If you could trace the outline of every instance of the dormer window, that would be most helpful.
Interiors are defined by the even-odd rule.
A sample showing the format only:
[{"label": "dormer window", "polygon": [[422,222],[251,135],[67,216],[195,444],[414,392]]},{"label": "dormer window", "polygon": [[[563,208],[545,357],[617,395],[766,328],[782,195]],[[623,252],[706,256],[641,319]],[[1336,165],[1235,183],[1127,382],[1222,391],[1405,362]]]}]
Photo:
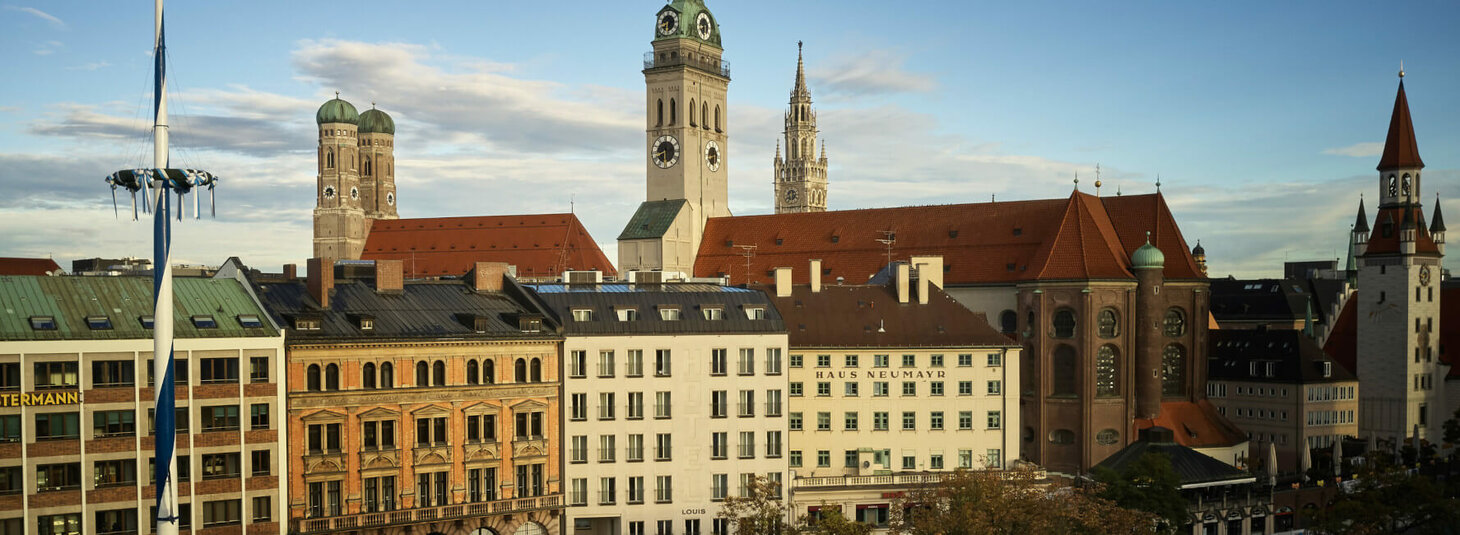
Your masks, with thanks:
[{"label": "dormer window", "polygon": [[490,319],[484,316],[475,316],[473,319],[473,328],[476,333],[485,333],[488,329],[490,325]]},{"label": "dormer window", "polygon": [[519,330],[523,332],[535,333],[542,331],[542,319],[538,317],[519,317]]},{"label": "dormer window", "polygon": [[32,330],[57,330],[57,322],[53,316],[31,316],[29,319]]},{"label": "dormer window", "polygon": [[358,325],[361,331],[374,331],[374,318],[370,317],[360,317],[358,321]]},{"label": "dormer window", "polygon": [[138,317],[138,321],[144,329],[154,329],[154,315],[143,315]]},{"label": "dormer window", "polygon": [[109,330],[113,328],[112,324],[108,316],[101,315],[97,315],[93,316],[87,316],[86,321],[89,328],[93,330]]},{"label": "dormer window", "polygon": [[1332,362],[1328,361],[1324,361],[1322,364],[1322,370],[1324,379],[1325,378],[1331,377],[1332,371]]},{"label": "dormer window", "polygon": [[682,319],[682,311],[677,307],[659,307],[659,313],[662,321],[678,321]]},{"label": "dormer window", "polygon": [[593,309],[581,308],[579,309],[572,309],[572,314],[573,320],[577,322],[589,322],[594,320]]},{"label": "dormer window", "polygon": [[617,308],[616,313],[619,321],[624,322],[630,322],[639,320],[637,308]]},{"label": "dormer window", "polygon": [[242,327],[247,328],[259,328],[263,325],[259,316],[251,314],[243,314],[237,316],[237,320]]},{"label": "dormer window", "polygon": [[322,321],[318,318],[297,318],[295,321],[295,329],[299,331],[320,331]]},{"label": "dormer window", "polygon": [[702,313],[705,319],[711,321],[723,320],[723,309],[718,307],[707,307],[702,309]]},{"label": "dormer window", "polygon": [[765,309],[762,307],[747,307],[745,310],[748,319],[753,320],[761,320],[765,319]]},{"label": "dormer window", "polygon": [[195,327],[199,329],[214,329],[218,327],[216,320],[214,319],[212,315],[193,315],[191,320]]}]

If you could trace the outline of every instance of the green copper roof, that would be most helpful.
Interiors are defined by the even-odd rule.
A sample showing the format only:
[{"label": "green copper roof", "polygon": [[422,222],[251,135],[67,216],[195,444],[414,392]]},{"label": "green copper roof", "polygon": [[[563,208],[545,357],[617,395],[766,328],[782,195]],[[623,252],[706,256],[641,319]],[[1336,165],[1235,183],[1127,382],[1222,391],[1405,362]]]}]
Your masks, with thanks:
[{"label": "green copper roof", "polygon": [[1131,257],[1132,269],[1160,269],[1164,268],[1165,257],[1162,251],[1150,243],[1148,238],[1147,243],[1136,250]]},{"label": "green copper roof", "polygon": [[359,115],[358,129],[359,133],[363,134],[370,133],[381,133],[395,135],[395,126],[392,118],[387,114],[377,109],[373,108]]},{"label": "green copper roof", "polygon": [[[703,0],[673,0],[669,5],[659,11],[656,16],[654,34],[654,41],[681,38],[692,39],[711,44],[718,48],[722,47],[718,22],[705,5]],[[660,31],[664,20],[666,12],[673,12],[678,14],[678,25],[676,30],[666,35]],[[701,12],[708,17],[709,35],[708,39],[702,39],[698,30],[698,20]]]},{"label": "green copper roof", "polygon": [[359,115],[354,106],[348,102],[337,98],[335,98],[323,104],[319,109],[316,116],[317,124],[336,123],[357,124],[359,119]]},{"label": "green copper roof", "polygon": [[[151,277],[0,276],[0,340],[94,340],[151,339],[153,331],[142,324],[140,317],[153,315],[153,283]],[[174,333],[177,338],[216,338],[280,336],[271,329],[264,313],[237,279],[225,279],[179,277],[174,280]],[[32,318],[53,317],[55,329],[39,330],[32,327]],[[211,316],[216,328],[200,328],[193,322],[193,316]],[[253,316],[263,323],[258,327],[243,327],[238,316]],[[88,320],[92,316],[106,318],[110,328],[93,328]]]},{"label": "green copper roof", "polygon": [[649,201],[642,203],[617,239],[621,240],[660,238],[667,232],[680,212],[687,204],[687,200],[680,199],[676,200]]}]

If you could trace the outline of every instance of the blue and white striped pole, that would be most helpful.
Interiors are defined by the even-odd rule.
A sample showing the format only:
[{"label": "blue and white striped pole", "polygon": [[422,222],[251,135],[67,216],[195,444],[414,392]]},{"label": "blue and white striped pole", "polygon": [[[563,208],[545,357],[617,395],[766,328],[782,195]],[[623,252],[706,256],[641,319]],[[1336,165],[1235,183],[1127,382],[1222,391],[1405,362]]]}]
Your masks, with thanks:
[{"label": "blue and white striped pole", "polygon": [[177,535],[179,528],[178,508],[176,444],[176,412],[173,343],[173,327],[174,321],[172,271],[170,260],[170,218],[172,182],[166,171],[169,164],[166,88],[163,0],[155,0],[154,166],[156,199],[154,217],[154,341],[155,421],[156,434],[154,443],[156,504],[155,535]]}]

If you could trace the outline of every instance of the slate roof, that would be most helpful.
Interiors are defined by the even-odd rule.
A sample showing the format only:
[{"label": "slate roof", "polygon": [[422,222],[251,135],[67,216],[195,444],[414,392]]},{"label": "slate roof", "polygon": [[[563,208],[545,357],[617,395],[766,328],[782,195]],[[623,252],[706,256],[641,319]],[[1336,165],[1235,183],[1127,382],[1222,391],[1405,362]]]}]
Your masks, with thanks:
[{"label": "slate roof", "polygon": [[1377,169],[1381,171],[1399,168],[1423,168],[1424,165],[1419,155],[1411,118],[1402,79],[1401,79],[1397,93],[1383,152]]},{"label": "slate roof", "polygon": [[1145,437],[1129,445],[1097,464],[1095,468],[1109,468],[1119,473],[1148,453],[1164,454],[1169,458],[1174,471],[1179,478],[1182,488],[1209,486],[1223,484],[1241,484],[1255,481],[1255,477],[1242,470],[1185,446],[1170,441],[1168,436],[1173,430],[1164,429],[1152,429],[1152,437]]},{"label": "slate roof", "polygon": [[1195,401],[1162,401],[1160,415],[1154,419],[1135,419],[1135,426],[1138,430],[1154,427],[1163,427],[1173,430],[1176,442],[1184,446],[1196,448],[1203,447],[1222,447],[1235,445],[1247,441],[1246,434],[1218,412],[1215,406],[1206,399]]},{"label": "slate roof", "polygon": [[574,214],[542,214],[383,220],[374,220],[360,259],[367,260],[402,260],[406,278],[416,278],[461,276],[471,270],[476,262],[503,262],[516,266],[518,277],[557,277],[567,270],[597,270],[611,276],[617,272],[588,232]]},{"label": "slate roof", "polygon": [[[269,311],[287,330],[289,345],[368,339],[382,341],[460,339],[532,339],[557,338],[555,324],[542,308],[533,302],[525,289],[509,278],[502,292],[476,292],[464,280],[424,281],[406,281],[401,292],[378,293],[369,280],[337,280],[330,298],[330,308],[324,311],[308,292],[305,280],[255,283],[259,297]],[[516,319],[523,314],[545,316],[544,332],[523,333]],[[294,320],[301,317],[321,319],[321,330],[296,330]],[[361,330],[359,320],[362,316],[373,318],[373,330]],[[476,317],[487,319],[480,333],[476,328]]]},{"label": "slate roof", "polygon": [[30,275],[41,276],[62,273],[62,269],[53,259],[45,258],[25,258],[3,257],[0,261],[0,275]]},{"label": "slate roof", "polygon": [[[0,317],[0,340],[102,340],[151,339],[154,331],[143,326],[140,317],[154,314],[152,277],[0,276],[0,305],[5,311]],[[259,327],[244,327],[237,318],[241,315],[254,315],[263,321],[264,313],[239,281],[232,279],[177,277],[174,281],[174,336],[178,338],[278,337],[278,331],[272,330],[266,321]],[[57,324],[55,330],[34,330],[29,319],[35,316],[52,316]],[[110,321],[110,329],[91,329],[85,318],[95,315],[105,315]],[[199,328],[191,321],[194,315],[211,315],[217,328]]]},{"label": "slate roof", "polygon": [[648,201],[641,204],[629,221],[617,240],[649,239],[661,237],[666,233],[682,209],[687,205],[688,201],[681,199],[674,200]]},{"label": "slate roof", "polygon": [[1211,300],[1210,310],[1219,322],[1291,322],[1304,320],[1309,312],[1308,305],[1312,304],[1312,311],[1315,321],[1321,322],[1325,309],[1315,302],[1307,281],[1292,279],[1215,279],[1210,282]]},{"label": "slate roof", "polygon": [[[1209,380],[1220,380],[1304,384],[1356,381],[1354,374],[1342,365],[1334,362],[1313,339],[1296,330],[1265,330],[1228,329],[1209,332],[1208,373]],[[1323,377],[1323,362],[1331,363],[1330,377]],[[1273,374],[1268,377],[1266,365],[1273,362]],[[1254,361],[1258,364],[1255,375],[1251,366]]]},{"label": "slate roof", "polygon": [[[786,329],[781,317],[765,294],[757,290],[698,283],[669,283],[665,284],[597,284],[583,285],[543,284],[528,286],[562,323],[564,334],[569,336],[610,335],[784,333]],[[662,320],[659,311],[663,306],[681,309],[681,319],[670,321]],[[619,321],[616,309],[633,308],[639,312],[637,321]],[[573,319],[573,310],[592,309],[592,321],[577,321]],[[746,308],[764,308],[765,320],[751,320],[746,314]],[[720,308],[723,312],[721,320],[706,320],[703,311],[708,308]]]},{"label": "slate roof", "polygon": [[812,348],[1017,347],[1016,343],[989,326],[984,315],[970,311],[935,286],[930,285],[929,304],[917,304],[915,285],[908,304],[898,303],[895,287],[879,285],[824,285],[819,292],[811,292],[809,285],[793,286],[790,297],[775,297],[775,287],[754,287],[765,290],[785,321],[791,347]]},{"label": "slate roof", "polygon": [[[758,245],[751,262],[751,283],[770,283],[774,267],[803,267],[811,259],[823,259],[824,281],[842,277],[849,284],[862,284],[887,264],[887,247],[878,241],[894,234],[893,260],[919,255],[942,255],[945,267],[944,281],[950,285],[1004,284],[1030,280],[1132,279],[1129,256],[1146,242],[1146,232],[1166,257],[1166,279],[1204,279],[1161,194],[1101,197],[1075,192],[1069,198],[712,218],[708,221],[694,269],[695,277],[731,276],[737,284],[744,275],[746,259],[738,245]],[[810,282],[806,269],[793,269],[795,283]]]}]

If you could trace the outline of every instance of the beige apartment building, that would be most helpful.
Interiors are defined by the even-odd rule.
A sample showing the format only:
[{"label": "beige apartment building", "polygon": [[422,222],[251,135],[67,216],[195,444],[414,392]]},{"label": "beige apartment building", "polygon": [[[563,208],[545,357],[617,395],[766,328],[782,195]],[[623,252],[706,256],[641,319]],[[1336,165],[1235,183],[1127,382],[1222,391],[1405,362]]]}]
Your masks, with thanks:
[{"label": "beige apartment building", "polygon": [[1211,348],[1210,377],[1207,387],[1208,397],[1225,416],[1247,432],[1249,439],[1248,458],[1260,464],[1268,458],[1267,448],[1276,447],[1279,474],[1294,474],[1304,470],[1303,448],[1326,449],[1344,437],[1356,437],[1359,384],[1352,372],[1330,359],[1316,342],[1301,331],[1285,330],[1214,330],[1210,332]]},{"label": "beige apartment building", "polygon": [[867,285],[822,285],[818,261],[812,261],[810,285],[791,285],[791,268],[777,269],[777,285],[767,288],[786,322],[791,342],[788,360],[791,493],[793,515],[816,515],[825,508],[837,507],[848,517],[885,530],[891,517],[891,503],[896,493],[957,469],[1002,469],[1018,457],[1020,413],[1015,389],[1019,383],[1019,345],[993,329],[982,315],[973,313],[944,293],[932,273],[913,274],[910,264],[897,263]]},{"label": "beige apartment building", "polygon": [[[50,535],[133,535],[153,532],[155,495],[153,480],[153,280],[149,277],[0,276],[0,304],[11,313],[0,315],[0,533]],[[178,486],[183,533],[264,535],[285,533],[282,517],[286,459],[283,450],[283,338],[244,283],[227,275],[213,278],[174,278]]]}]

